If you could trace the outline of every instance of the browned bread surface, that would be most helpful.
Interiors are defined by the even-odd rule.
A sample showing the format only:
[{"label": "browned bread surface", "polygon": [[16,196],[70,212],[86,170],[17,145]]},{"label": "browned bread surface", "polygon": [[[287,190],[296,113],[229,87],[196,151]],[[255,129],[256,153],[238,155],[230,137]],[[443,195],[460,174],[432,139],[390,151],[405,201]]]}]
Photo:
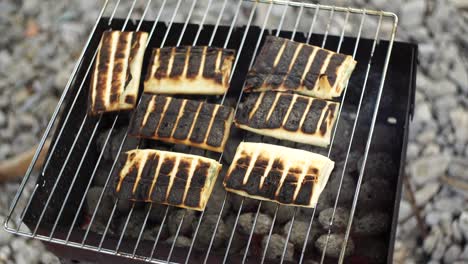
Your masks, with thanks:
[{"label": "browned bread surface", "polygon": [[198,94],[217,95],[224,94],[229,87],[229,78],[235,53],[233,50],[204,46],[184,46],[180,47],[167,47],[154,49],[151,57],[149,70],[145,79],[145,86],[144,91],[149,93],[164,94]]},{"label": "browned bread surface", "polygon": [[306,151],[262,143],[258,143],[242,142],[239,146],[233,161],[223,181],[224,187],[229,191],[247,197],[275,202],[288,205],[306,207],[314,207],[329,178],[334,166],[334,162],[324,156]]},{"label": "browned bread surface", "polygon": [[337,113],[340,104],[335,102],[312,98],[296,94],[292,94],[277,92],[264,92],[260,93],[249,93],[239,108],[236,114],[235,124],[240,128],[260,134],[286,140],[325,147],[329,145],[332,132],[333,126],[337,117]]},{"label": "browned bread surface", "polygon": [[188,145],[217,152],[222,152],[228,139],[233,117],[233,108],[215,104],[186,99],[180,99],[163,95],[152,95],[144,93],[135,115],[131,122],[129,134],[133,136],[155,139],[168,142]]},{"label": "browned bread surface", "polygon": [[357,62],[351,56],[338,53],[307,44],[296,42],[281,37],[268,36],[252,68],[249,72],[246,79],[245,91],[249,92],[274,91],[293,91],[302,94],[316,97],[324,99],[329,99],[340,96]]},{"label": "browned bread surface", "polygon": [[146,42],[149,34],[145,32],[134,32],[106,31],[103,34],[99,45],[90,86],[89,101],[89,110],[91,114],[95,115],[106,112],[133,109],[136,103]]},{"label": "browned bread surface", "polygon": [[112,191],[117,198],[136,201],[153,202],[175,206],[195,210],[204,210],[222,165],[214,160],[200,156],[171,152],[146,149],[138,149],[122,153],[112,177],[113,183]]}]

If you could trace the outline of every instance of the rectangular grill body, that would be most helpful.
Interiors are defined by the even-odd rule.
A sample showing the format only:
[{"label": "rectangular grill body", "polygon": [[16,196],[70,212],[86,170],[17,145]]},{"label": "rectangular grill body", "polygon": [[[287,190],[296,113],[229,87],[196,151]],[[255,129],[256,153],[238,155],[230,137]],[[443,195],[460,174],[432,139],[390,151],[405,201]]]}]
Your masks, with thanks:
[{"label": "rectangular grill body", "polygon": [[[265,262],[271,262],[261,248],[261,237],[252,234],[239,237],[247,243],[249,255],[231,253],[208,246],[198,247],[196,241],[186,248],[160,242],[160,234],[149,240],[142,236],[152,205],[132,204],[130,210],[124,214],[119,212],[116,201],[108,215],[109,219],[98,233],[89,229],[95,216],[86,213],[86,196],[96,174],[104,165],[102,154],[98,149],[97,135],[109,130],[107,139],[112,138],[116,140],[122,152],[143,145],[156,148],[167,145],[146,140],[141,141],[115,131],[119,128],[127,130],[132,112],[110,113],[95,117],[87,115],[87,99],[91,67],[101,35],[105,30],[112,29],[140,30],[154,33],[148,44],[143,65],[143,77],[148,66],[152,47],[184,45],[192,45],[195,38],[198,45],[212,45],[236,50],[239,54],[235,62],[229,90],[225,97],[189,97],[236,107],[241,99],[245,76],[266,35],[275,35],[313,44],[354,56],[358,63],[341,102],[343,106],[335,140],[330,149],[322,150],[315,148],[311,150],[332,156],[336,163],[349,169],[350,153],[362,153],[358,158],[371,160],[380,153],[386,153],[394,161],[394,167],[388,177],[389,190],[381,195],[390,195],[389,203],[369,206],[381,207],[389,213],[389,226],[375,237],[384,242],[385,251],[379,255],[386,262],[391,263],[395,236],[406,149],[408,126],[413,111],[417,52],[416,45],[393,41],[397,19],[388,13],[370,13],[360,10],[311,5],[260,2],[240,1],[239,6],[248,5],[251,12],[261,5],[285,8],[308,9],[331,19],[334,12],[342,18],[354,16],[372,18],[378,21],[376,38],[365,38],[361,35],[362,25],[347,36],[344,29],[340,37],[329,34],[328,27],[311,35],[297,30],[298,21],[292,29],[282,29],[284,16],[278,26],[270,25],[271,30],[264,30],[264,26],[235,22],[231,25],[205,25],[201,28],[195,23],[177,23],[172,20],[168,23],[122,19],[100,17],[74,73],[69,88],[64,91],[63,102],[57,107],[64,112],[53,116],[52,123],[58,118],[47,160],[37,179],[28,172],[16,196],[5,224],[7,231],[48,241],[51,249],[62,257],[107,262],[118,261],[122,263],[140,261],[190,263],[207,262],[211,263],[240,262],[258,263],[259,259],[265,258]],[[357,260],[361,258],[358,248],[365,245],[362,235],[355,234],[352,221],[341,232],[354,240],[355,254],[345,258],[325,257],[312,245],[305,245],[302,251],[296,249],[294,261],[310,259],[327,262]],[[339,195],[335,205],[350,211],[352,220],[354,215],[366,210],[367,205],[360,206],[358,196],[361,184],[366,182],[366,177],[380,177],[374,173],[383,168],[375,168],[369,163],[363,173],[353,172],[358,187],[353,190],[357,201],[340,201]],[[144,210],[146,215],[142,229],[135,232],[126,230],[129,222],[138,210]],[[358,116],[355,127],[340,135],[340,120],[355,120]],[[239,213],[251,210],[241,204],[237,206],[231,206],[229,213],[237,216],[234,226],[238,225]],[[379,36],[383,19],[388,18],[392,27],[387,37]],[[196,236],[204,213],[195,215],[194,227],[188,236]],[[230,165],[216,153],[202,152],[205,156],[221,160],[226,168]],[[173,219],[168,219],[173,207],[165,211],[162,226]],[[124,226],[120,233],[112,232],[113,226],[121,222]],[[311,209],[311,224],[318,222],[318,213]],[[234,233],[230,233],[225,246],[230,249]],[[233,200],[232,195],[226,195],[225,200],[214,201],[224,206],[226,199]],[[244,137],[246,133],[239,131],[230,137]],[[178,225],[176,238],[183,222]],[[219,211],[218,224],[223,215]],[[48,127],[44,139],[51,131]],[[369,165],[373,175],[368,175]],[[25,191],[29,185],[32,193]],[[256,206],[252,213],[260,211]],[[341,191],[341,184],[335,191]],[[335,231],[335,226],[328,229]],[[218,180],[224,177],[223,172]]]}]

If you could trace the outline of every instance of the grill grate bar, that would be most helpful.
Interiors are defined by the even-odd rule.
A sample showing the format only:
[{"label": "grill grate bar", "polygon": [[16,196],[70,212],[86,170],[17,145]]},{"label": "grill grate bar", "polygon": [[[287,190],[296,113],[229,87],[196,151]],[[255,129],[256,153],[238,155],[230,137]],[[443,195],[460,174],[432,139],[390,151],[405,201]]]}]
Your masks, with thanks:
[{"label": "grill grate bar", "polygon": [[[104,186],[97,203],[96,208],[95,208],[89,224],[87,228],[81,244],[84,245],[89,234],[90,229],[93,223],[100,205],[102,201],[103,196],[111,177],[113,171],[117,162],[116,158],[113,163],[107,178]],[[155,20],[153,27],[147,41],[146,46],[147,47],[149,43],[152,38],[155,28],[159,20]],[[127,137],[127,133],[126,133],[119,147],[117,156],[119,155],[122,149],[124,144]],[[109,220],[106,229],[101,240],[103,242],[107,234],[108,227],[112,218],[111,216]],[[118,199],[117,200],[114,205],[114,209],[110,215],[113,216]],[[104,146],[108,146],[107,145],[109,138],[108,136],[104,142]],[[115,123],[121,115],[117,115],[114,119]],[[172,25],[173,19],[167,30],[170,31]],[[114,127],[109,131],[109,136],[112,132]],[[105,149],[105,147],[101,151],[101,155]],[[101,251],[101,247],[99,247],[97,251]],[[98,164],[96,164],[95,169],[97,169]],[[161,5],[164,6],[165,2]],[[158,16],[159,17],[161,13],[159,13]],[[82,198],[85,199],[85,197]]]},{"label": "grill grate bar", "polygon": [[[65,240],[54,237],[56,229],[86,156],[103,116],[99,116],[72,180],[52,229],[48,236],[38,234],[38,230],[48,206],[74,150],[85,124],[90,120],[87,113],[84,117],[60,170],[33,232],[24,232],[20,230],[26,212],[30,207],[32,199],[38,188],[36,184],[30,197],[20,215],[20,222],[16,228],[10,228],[8,224],[29,179],[32,170],[47,137],[57,117],[64,100],[82,65],[84,56],[98,25],[110,2],[106,0],[83,50],[49,123],[39,145],[32,162],[14,199],[8,216],[5,222],[5,228],[10,232],[75,247],[88,249],[108,254],[119,255],[135,258],[139,257],[137,251],[150,215],[153,205],[146,206],[147,211],[135,245],[132,252],[127,254],[119,251],[132,215],[134,215],[135,203],[132,203],[130,211],[126,217],[124,226],[115,249],[103,248],[119,199],[116,199],[103,234],[97,247],[86,243],[92,225],[103,199],[104,194],[116,164],[116,159],[113,163],[91,219],[81,243],[69,240],[76,224],[87,195],[120,114],[115,117],[99,155],[84,194],[74,216],[73,222],[69,229]],[[243,3],[250,2],[251,6],[248,21],[240,43],[229,80],[229,84],[236,70],[238,61],[258,5],[268,5],[268,10],[249,67],[251,68],[261,42],[273,5],[283,6],[283,12],[275,35],[280,36],[288,8],[298,8],[299,12],[292,33],[291,40],[295,38],[302,14],[305,8],[315,9],[307,40],[308,44],[316,23],[319,11],[326,11],[330,12],[321,47],[325,47],[334,13],[339,12],[346,12],[345,22],[341,31],[337,52],[340,51],[350,14],[357,14],[362,16],[358,34],[353,54],[353,59],[357,52],[365,18],[370,15],[380,17],[368,64],[365,78],[341,177],[331,219],[328,228],[327,238],[321,261],[323,263],[345,172],[364,93],[366,88],[374,52],[378,43],[383,17],[392,17],[394,21],[382,75],[364,155],[364,160],[361,168],[343,244],[341,249],[339,262],[342,263],[351,228],[364,171],[375,125],[377,114],[396,30],[397,18],[394,14],[386,12],[356,9],[281,0],[239,0],[237,7],[224,44],[224,49],[228,46]],[[70,110],[67,114],[55,140],[42,171],[43,176],[70,116],[97,54],[96,49],[83,79],[72,102]],[[146,259],[148,262],[163,263],[153,258],[171,207],[167,206],[150,254]],[[225,193],[204,262],[208,262],[210,254],[228,196],[228,192]],[[243,197],[241,201],[225,253],[223,263],[227,261],[231,245],[246,198]],[[180,8],[182,0],[178,0],[163,37],[161,48],[165,45]],[[256,213],[242,261],[246,262],[254,231],[262,205],[260,200]],[[164,262],[169,263],[173,254],[180,231],[185,218],[187,209],[183,209],[184,213],[179,223],[167,258]],[[193,41],[193,47],[197,44],[207,16],[213,1],[209,0]],[[199,217],[185,262],[188,263],[205,213],[204,210]],[[264,262],[280,205],[277,204],[262,256],[262,263]],[[192,0],[189,13],[183,26],[182,32],[177,41],[177,47],[181,44],[190,19],[198,1]],[[213,43],[228,1],[225,0],[219,12],[216,23],[209,41],[209,46]],[[328,156],[330,156],[348,85],[344,89],[336,123],[333,130]],[[158,15],[152,26],[146,46],[148,46],[168,0],[164,0],[159,8]],[[286,237],[286,241],[281,257],[281,264],[284,260],[287,247],[298,209],[296,206]],[[300,257],[300,264],[303,260],[316,209],[314,207]],[[133,0],[123,25],[121,31],[126,29],[137,0]],[[151,4],[151,0],[148,0],[136,30],[140,29]],[[110,27],[121,0],[117,0],[110,17],[108,25]],[[128,128],[118,149],[117,157],[121,153],[129,132]],[[243,94],[242,89],[235,107],[236,113]],[[222,105],[226,97],[226,92],[220,101]],[[221,153],[219,158],[220,162],[224,153]]]},{"label": "grill grate bar", "polygon": [[[367,140],[366,144],[365,153],[359,172],[358,182],[357,183],[352,205],[350,215],[347,226],[344,241],[341,250],[339,260],[341,264],[344,260],[344,256],[355,212],[358,198],[364,173],[364,169],[367,161],[368,154],[369,152],[378,112],[379,107],[381,99],[383,88],[385,81],[388,67],[393,46],[394,38],[395,38],[398,20],[396,16],[394,16],[394,22],[391,34],[386,56],[384,66],[382,70],[382,77],[380,83],[377,97],[375,106],[375,110],[373,113],[370,129]],[[380,28],[382,24],[383,15],[380,13],[379,23],[378,27]],[[375,51],[374,47],[372,53]],[[377,35],[377,40],[379,35]]]},{"label": "grill grate bar", "polygon": [[[245,251],[242,262],[245,263],[251,242],[252,237],[255,229],[256,227],[257,221],[263,201],[261,200],[260,199],[257,211],[255,215],[254,219]],[[290,39],[293,41],[303,12],[303,8],[301,5],[293,30],[292,35]],[[269,235],[267,240],[268,242],[265,248],[264,253],[266,254],[274,225],[274,221],[273,220],[270,228]],[[288,5],[287,4],[285,9],[284,9],[280,24],[281,25],[283,24],[283,20],[285,16],[287,9]],[[273,217],[275,220],[279,209],[280,204],[277,204],[275,209],[275,213],[274,213]],[[277,31],[276,36],[279,36],[282,27],[280,26]],[[294,215],[295,217],[296,212],[295,210]],[[265,137],[262,137],[262,142],[264,138]],[[237,221],[236,219],[236,223],[237,225]],[[310,34],[312,33],[311,31]],[[287,241],[286,244],[287,246]],[[264,261],[263,259],[262,262]],[[281,262],[283,261],[282,259]]]},{"label": "grill grate bar", "polygon": [[[342,185],[344,174],[345,173],[350,152],[354,138],[354,134],[359,118],[360,111],[362,104],[366,88],[371,66],[374,53],[377,43],[378,36],[379,36],[382,19],[382,17],[380,17],[378,26],[377,27],[369,60],[367,67],[365,78],[359,101],[358,106],[356,113],[356,118],[354,122],[346,155],[345,161],[340,180],[340,182],[335,201],[331,218],[328,228],[326,240],[325,245],[323,252],[321,256],[321,263],[323,263],[325,258],[325,254],[328,247],[328,244],[331,233],[331,229],[333,224],[335,214],[338,203]],[[365,157],[367,157],[368,152],[365,152]],[[377,112],[377,109],[374,110]]]},{"label": "grill grate bar", "polygon": [[[239,50],[237,51],[236,58],[233,64],[233,69],[230,76],[229,83],[231,82],[233,76],[244,45],[247,34],[250,28],[253,17],[257,7],[258,2],[254,2],[253,6],[250,12],[249,19],[240,44]],[[243,0],[240,0],[233,20],[230,26],[229,32],[225,42],[224,47],[226,48],[230,39],[231,39],[231,35],[239,14],[241,5]],[[202,221],[204,214],[204,210],[199,218],[199,222],[197,225],[197,229],[194,237],[192,240],[188,255],[189,257],[191,252],[193,249],[194,243],[198,229]],[[208,248],[208,252],[211,250],[212,244],[214,241],[214,235],[211,240]],[[223,96],[222,101],[221,99],[221,104],[223,104],[227,94],[227,91]],[[222,151],[218,160],[220,163],[224,153]],[[219,224],[220,218],[219,216],[215,229],[216,230]],[[178,233],[174,238],[173,246],[175,243],[177,238]],[[179,228],[183,222],[183,217],[179,224]],[[223,202],[223,206],[224,208],[225,199]],[[239,101],[236,106],[237,108]],[[215,27],[218,28],[218,25]],[[188,256],[187,259],[188,262]],[[252,60],[253,62],[253,57]],[[185,212],[184,215],[185,217]]]},{"label": "grill grate bar", "polygon": [[[316,208],[314,208],[309,223],[306,237],[303,246],[299,263],[302,263],[307,245],[314,218],[316,212]],[[363,11],[356,41],[352,57],[355,58],[361,37],[363,27],[366,16],[366,10]],[[343,98],[341,102],[340,107],[337,118],[337,122],[334,129],[331,141],[333,145],[333,143],[335,138],[336,132],[338,126],[343,105],[347,92],[348,84],[350,83],[347,83],[344,89],[343,94]],[[341,45],[345,28],[344,26],[337,51],[339,52],[341,48]],[[341,190],[343,175],[342,175],[340,180],[340,184],[338,189]],[[348,11],[345,21],[345,26],[348,19],[349,13]],[[331,146],[327,155],[330,156],[332,147]],[[337,209],[335,207],[334,211]]]},{"label": "grill grate bar", "polygon": [[[235,232],[245,199],[245,197],[243,197],[240,205],[238,211],[231,235],[229,239],[229,243],[228,243],[223,261],[225,264],[227,259],[228,254],[232,241]],[[205,260],[205,264],[210,254],[212,245],[214,241],[218,226],[221,219],[222,211],[223,213],[224,205],[220,211],[218,215],[217,223],[216,223],[214,231],[211,237],[210,243],[206,255]],[[281,30],[283,24],[287,9],[290,5],[285,5],[276,34],[278,37]],[[258,39],[257,46],[249,66],[249,70],[252,67],[257,50],[264,32],[264,27]],[[243,95],[243,91],[242,89],[235,108],[235,113],[236,113],[240,102]],[[264,26],[267,23],[271,10],[269,10],[264,22]],[[223,204],[228,196],[226,194]],[[259,207],[262,202],[261,200]],[[259,215],[257,213],[256,217]]]}]

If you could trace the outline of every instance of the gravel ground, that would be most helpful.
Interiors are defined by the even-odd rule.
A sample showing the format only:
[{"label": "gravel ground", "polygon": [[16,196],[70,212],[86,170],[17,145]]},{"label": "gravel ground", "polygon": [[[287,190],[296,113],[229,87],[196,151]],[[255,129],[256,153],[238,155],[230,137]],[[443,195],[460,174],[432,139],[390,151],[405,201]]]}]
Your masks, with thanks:
[{"label": "gravel ground", "polygon": [[[467,5],[462,1],[443,1],[415,0],[408,1],[354,0],[346,5],[383,9],[396,12],[401,19],[397,38],[419,43],[420,51],[415,115],[411,128],[407,159],[407,171],[414,194],[415,204],[420,210],[421,226],[416,219],[407,187],[400,209],[400,218],[396,244],[395,259],[397,263],[417,263],[430,261],[434,263],[468,263],[468,210],[467,206],[468,158],[468,14],[456,9]],[[0,161],[23,151],[37,143],[56,105],[101,5],[102,1],[85,0],[54,1],[25,0],[21,1],[5,0],[0,2],[0,100]],[[45,250],[40,242],[9,235],[0,229],[0,263],[58,263],[58,259]],[[17,181],[0,185],[0,223],[7,213],[7,209],[18,187]],[[147,17],[155,17],[157,10],[150,10]],[[137,8],[137,13],[142,11],[141,2]]]}]

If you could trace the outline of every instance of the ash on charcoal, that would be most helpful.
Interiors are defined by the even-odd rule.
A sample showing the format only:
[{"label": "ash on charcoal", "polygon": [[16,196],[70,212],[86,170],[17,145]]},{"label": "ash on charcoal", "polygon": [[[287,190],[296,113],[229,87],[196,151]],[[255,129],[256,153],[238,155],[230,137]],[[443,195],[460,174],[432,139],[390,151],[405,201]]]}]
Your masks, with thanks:
[{"label": "ash on charcoal", "polygon": [[[328,243],[325,255],[329,257],[331,257],[338,258],[340,254],[341,248],[344,241],[344,235],[342,234],[330,234],[328,241]],[[322,254],[325,249],[325,246],[327,238],[327,234],[324,234],[319,237],[315,243],[315,246]],[[349,237],[345,252],[345,256],[348,256],[354,253],[354,244],[353,240]]]},{"label": "ash on charcoal", "polygon": [[[259,235],[266,234],[269,232],[272,222],[272,221],[271,217],[262,213],[259,213],[258,216],[254,232],[254,234]],[[238,225],[241,232],[247,235],[249,235],[252,229],[253,224],[256,214],[254,213],[245,213],[241,215],[240,214]]]},{"label": "ash on charcoal", "polygon": [[[296,249],[301,250],[303,246],[307,236],[308,227],[310,223],[302,220],[295,220],[292,228],[289,240],[296,246]],[[310,230],[309,235],[307,239],[307,245],[311,245],[318,235],[322,230],[320,226],[314,221]],[[290,229],[291,221],[288,221],[284,226],[282,231],[284,236],[286,237]]]},{"label": "ash on charcoal", "polygon": [[[370,177],[376,177],[389,178],[394,178],[397,173],[397,168],[392,158],[389,154],[385,153],[370,153],[367,158],[365,169],[365,175],[368,175]],[[363,155],[358,162],[358,168],[361,169],[364,157]]]},{"label": "ash on charcoal", "polygon": [[381,212],[372,212],[356,218],[353,225],[354,231],[356,234],[369,235],[375,235],[380,234],[386,232],[389,227],[390,223],[390,217],[387,213]]},{"label": "ash on charcoal", "polygon": [[149,216],[149,220],[155,223],[161,223],[163,219],[167,209],[167,205],[165,205],[153,203],[152,206],[151,211]]},{"label": "ash on charcoal", "polygon": [[168,227],[167,229],[167,225],[162,226],[162,230],[160,231],[161,226],[157,224],[155,224],[147,223],[145,230],[143,233],[143,235],[142,239],[149,241],[155,241],[159,232],[159,240],[163,240],[167,238],[168,238],[169,234]]},{"label": "ash on charcoal", "polygon": [[122,234],[125,230],[125,237],[135,238],[134,239],[138,238],[140,232],[143,227],[143,224],[146,216],[146,212],[144,211],[138,210],[134,210],[130,218],[126,227],[125,226],[126,222],[128,218],[128,215],[123,216],[120,220],[120,222],[119,226],[117,230],[117,233]]},{"label": "ash on charcoal", "polygon": [[[183,222],[179,232],[180,235],[189,234],[192,230],[192,223],[195,218],[195,212],[192,210],[179,209],[181,210],[176,210],[172,212],[169,216],[167,224],[171,235],[175,235],[180,224],[183,218]],[[185,213],[185,218],[184,216]]]},{"label": "ash on charcoal", "polygon": [[[340,207],[337,207],[335,211],[333,222],[333,228],[341,229],[346,227],[348,222],[349,216],[348,210],[344,208]],[[328,208],[328,209],[321,211],[319,215],[319,221],[323,228],[328,228],[333,214],[334,208]]]},{"label": "ash on charcoal", "polygon": [[112,166],[112,162],[103,160],[101,160],[98,168],[94,176],[93,183],[94,185],[99,187],[103,187],[110,176],[110,170]]},{"label": "ash on charcoal", "polygon": [[382,206],[389,205],[393,200],[393,194],[391,186],[389,179],[373,176],[375,177],[369,177],[361,186],[360,192],[358,200],[358,204],[363,208],[369,208],[367,209],[376,208],[382,208]]},{"label": "ash on charcoal", "polygon": [[[192,240],[189,238],[185,236],[179,235],[177,238],[175,245],[178,247],[190,247]],[[175,242],[174,241],[175,237],[173,236],[169,238],[165,241],[165,242],[171,245]]]},{"label": "ash on charcoal", "polygon": [[[266,253],[267,258],[274,260],[277,260],[281,258],[286,242],[286,239],[282,236],[278,234],[272,234],[268,246],[267,255]],[[285,261],[293,261],[294,259],[294,246],[291,242],[287,242],[286,250],[284,258]],[[267,242],[268,236],[265,236],[262,241],[262,249],[264,250],[266,246]]]},{"label": "ash on charcoal", "polygon": [[[95,218],[95,222],[107,221],[112,211],[114,203],[113,199],[109,195],[104,194],[98,208]],[[93,215],[99,200],[100,196],[103,191],[103,187],[91,187],[88,191],[86,201],[87,206],[86,211],[89,215]]]},{"label": "ash on charcoal", "polygon": [[[216,225],[218,218],[216,215],[206,215],[203,219],[198,231],[197,238],[195,242],[195,246],[202,248],[206,248],[208,246],[213,235],[214,229]],[[222,219],[220,219],[216,233],[215,237],[212,244],[213,248],[218,248],[222,246],[230,235],[228,226],[227,226]],[[195,230],[198,221],[194,221],[193,228]]]},{"label": "ash on charcoal", "polygon": [[109,140],[108,140],[104,150],[103,149],[105,143],[110,130],[106,130],[100,133],[97,138],[96,143],[98,153],[102,153],[100,152],[103,151],[103,158],[110,161],[114,161],[119,151],[120,146],[126,133],[126,129],[122,128],[123,129],[114,129],[111,134]]},{"label": "ash on charcoal", "polygon": [[289,206],[280,205],[276,203],[265,201],[262,204],[261,211],[266,214],[270,216],[273,218],[277,207],[278,207],[278,211],[276,215],[276,219],[274,223],[283,224],[290,220],[294,214],[294,212],[296,209],[295,207]]}]

